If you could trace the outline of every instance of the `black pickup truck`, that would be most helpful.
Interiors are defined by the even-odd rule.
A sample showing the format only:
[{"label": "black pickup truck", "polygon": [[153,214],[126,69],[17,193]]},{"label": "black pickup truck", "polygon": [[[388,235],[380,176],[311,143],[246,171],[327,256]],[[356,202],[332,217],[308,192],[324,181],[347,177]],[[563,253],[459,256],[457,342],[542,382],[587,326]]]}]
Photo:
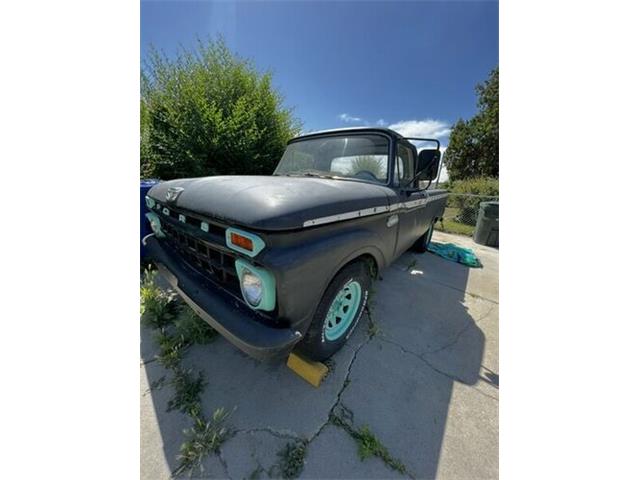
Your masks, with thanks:
[{"label": "black pickup truck", "polygon": [[[262,360],[284,358],[294,347],[312,359],[325,360],[341,347],[357,325],[367,301],[371,283],[378,271],[388,265],[409,248],[424,252],[430,240],[434,224],[444,213],[447,191],[427,189],[437,175],[440,161],[438,140],[406,138],[392,130],[381,128],[352,128],[307,134],[292,139],[272,176],[218,176],[167,181],[153,186],[145,200],[153,233],[143,240],[154,263],[188,304],[209,324],[245,353]],[[411,141],[436,144],[419,152]]]}]

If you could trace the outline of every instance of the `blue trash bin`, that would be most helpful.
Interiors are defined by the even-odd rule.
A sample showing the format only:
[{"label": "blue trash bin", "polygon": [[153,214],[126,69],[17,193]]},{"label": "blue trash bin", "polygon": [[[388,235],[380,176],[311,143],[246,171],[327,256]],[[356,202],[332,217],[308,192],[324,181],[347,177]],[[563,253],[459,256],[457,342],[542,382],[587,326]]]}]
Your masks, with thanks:
[{"label": "blue trash bin", "polygon": [[141,179],[140,182],[140,256],[143,260],[146,256],[146,252],[144,247],[142,244],[142,238],[152,232],[148,221],[145,216],[147,210],[145,202],[145,197],[148,191],[155,185],[161,181],[153,179]]}]

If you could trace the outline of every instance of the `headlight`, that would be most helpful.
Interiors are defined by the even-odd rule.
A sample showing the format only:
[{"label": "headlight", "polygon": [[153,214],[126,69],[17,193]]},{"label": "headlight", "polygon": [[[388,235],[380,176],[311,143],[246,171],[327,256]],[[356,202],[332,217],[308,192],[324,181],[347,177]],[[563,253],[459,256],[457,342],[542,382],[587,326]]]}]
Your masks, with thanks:
[{"label": "headlight", "polygon": [[262,282],[259,277],[255,275],[247,269],[243,268],[241,280],[241,284],[246,300],[254,307],[258,305],[262,299],[263,295],[263,287]]},{"label": "headlight", "polygon": [[276,288],[274,275],[268,269],[252,264],[243,259],[239,258],[235,262],[235,266],[239,282],[242,295],[246,304],[251,308],[266,311],[273,311],[276,303]]}]

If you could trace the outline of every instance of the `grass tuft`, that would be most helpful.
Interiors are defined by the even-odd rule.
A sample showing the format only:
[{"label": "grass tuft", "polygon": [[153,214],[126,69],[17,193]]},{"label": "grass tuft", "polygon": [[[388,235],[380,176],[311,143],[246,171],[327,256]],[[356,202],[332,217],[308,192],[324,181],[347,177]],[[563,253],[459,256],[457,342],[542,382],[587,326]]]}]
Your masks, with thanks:
[{"label": "grass tuft", "polygon": [[163,328],[155,334],[155,340],[159,347],[159,352],[156,356],[156,358],[162,366],[170,370],[175,369],[178,367],[182,359],[183,352],[188,346],[183,337],[169,334],[166,329]]},{"label": "grass tuft", "polygon": [[342,428],[355,440],[358,445],[358,454],[361,460],[374,456],[379,458],[389,467],[403,474],[408,474],[406,467],[401,461],[393,457],[382,443],[375,436],[366,425],[358,429],[354,429],[349,420],[331,413],[330,422],[335,425]]},{"label": "grass tuft", "polygon": [[217,332],[208,324],[197,315],[195,311],[185,304],[181,308],[175,322],[176,334],[184,338],[187,343],[192,344],[206,344],[212,342],[217,336]]},{"label": "grass tuft", "polygon": [[179,465],[174,473],[177,475],[187,472],[190,476],[197,466],[202,474],[204,472],[203,462],[210,454],[219,452],[220,446],[228,439],[232,432],[226,425],[226,421],[230,413],[222,408],[216,410],[210,420],[206,420],[199,416],[194,416],[194,424],[191,428],[184,431],[187,440],[180,446],[180,454],[178,455]]},{"label": "grass tuft", "polygon": [[141,300],[140,311],[142,324],[147,327],[159,329],[164,327],[170,324],[174,317],[172,298],[164,291],[156,285],[155,278],[158,272],[149,267],[145,270],[140,286],[140,296]]},{"label": "grass tuft", "polygon": [[172,384],[175,390],[174,397],[168,402],[167,411],[178,410],[191,416],[197,416],[200,411],[200,396],[206,384],[203,372],[199,371],[196,377],[191,369],[185,369],[182,367],[177,367],[174,371],[174,375],[170,383]]},{"label": "grass tuft", "polygon": [[277,465],[277,468],[281,477],[285,479],[290,479],[297,478],[304,468],[304,458],[305,458],[308,445],[306,441],[299,441],[295,442],[288,442],[285,446],[278,454],[280,459]]},{"label": "grass tuft", "polygon": [[369,429],[366,425],[357,430],[358,453],[361,460],[374,456],[381,458],[385,463],[393,469],[401,473],[406,474],[406,467],[399,460],[392,457],[384,445],[382,445],[372,432]]}]

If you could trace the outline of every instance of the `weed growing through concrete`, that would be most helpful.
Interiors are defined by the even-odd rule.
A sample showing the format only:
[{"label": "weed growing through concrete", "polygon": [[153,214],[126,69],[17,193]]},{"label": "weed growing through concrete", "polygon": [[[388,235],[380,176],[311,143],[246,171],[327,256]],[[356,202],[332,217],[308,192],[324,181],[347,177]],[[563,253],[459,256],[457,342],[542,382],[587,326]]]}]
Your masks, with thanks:
[{"label": "weed growing through concrete", "polygon": [[368,320],[368,327],[367,334],[369,337],[373,337],[379,334],[381,330],[378,324],[374,321],[373,316],[375,309],[375,298],[376,292],[375,288],[371,287],[369,293],[368,301],[366,307],[367,314]]},{"label": "weed growing through concrete", "polygon": [[380,329],[379,325],[374,321],[371,315],[371,311],[369,309],[368,322],[368,327],[367,334],[369,337],[373,337],[379,334],[381,330]]},{"label": "weed growing through concrete", "polygon": [[167,411],[177,410],[188,414],[199,413],[200,409],[200,396],[206,384],[202,370],[195,376],[192,370],[181,367],[177,367],[174,371],[174,376],[170,383],[172,384],[175,390],[175,396],[168,402]]},{"label": "weed growing through concrete", "polygon": [[157,272],[148,266],[143,275],[140,286],[141,306],[140,304],[141,322],[146,326],[152,328],[162,328],[170,324],[174,317],[173,306],[170,296],[156,285],[155,280]]},{"label": "weed growing through concrete", "polygon": [[328,369],[327,376],[328,376],[335,371],[335,362],[333,358],[329,358],[323,362],[327,368]]},{"label": "weed growing through concrete", "polygon": [[190,344],[206,344],[212,342],[217,336],[217,332],[208,324],[204,321],[187,305],[183,305],[174,323],[177,335],[183,338]]},{"label": "weed growing through concrete", "polygon": [[182,337],[170,334],[166,328],[162,328],[153,336],[159,348],[159,351],[155,357],[162,366],[170,370],[177,368],[181,361],[183,352],[188,346]]},{"label": "weed growing through concrete", "polygon": [[150,270],[156,270],[156,266],[155,265],[150,259],[146,258],[140,260],[140,276],[144,275],[145,271]]},{"label": "weed growing through concrete", "polygon": [[393,469],[405,474],[406,472],[406,468],[399,460],[392,457],[388,451],[373,434],[366,425],[357,430],[358,448],[358,452],[361,460],[374,456],[381,458],[385,463]]},{"label": "weed growing through concrete", "polygon": [[409,474],[406,468],[402,462],[392,456],[387,449],[375,436],[366,425],[356,430],[352,425],[351,419],[344,415],[336,415],[332,413],[330,416],[330,422],[335,425],[343,429],[355,440],[358,445],[358,453],[361,460],[374,456],[379,458],[389,467],[403,474]]},{"label": "weed growing through concrete", "polygon": [[168,381],[164,375],[160,380],[152,383],[150,390],[169,384],[174,387],[174,397],[168,402],[167,411],[178,410],[188,415],[193,421],[193,426],[185,431],[186,441],[182,444],[177,458],[179,463],[174,475],[188,472],[190,476],[197,466],[203,474],[203,460],[209,455],[219,451],[220,445],[232,434],[230,428],[224,425],[230,413],[222,409],[216,410],[210,420],[203,418],[200,397],[206,383],[203,372],[194,373],[192,369],[187,369],[181,364],[184,353],[191,345],[210,343],[218,334],[184,303],[177,307],[171,296],[155,284],[156,272],[149,267],[145,271],[140,285],[141,305],[141,322],[147,327],[156,329],[155,339],[160,349],[155,359],[173,374]]},{"label": "weed growing through concrete", "polygon": [[194,417],[194,424],[191,428],[184,431],[187,440],[180,446],[180,452],[178,456],[179,464],[174,474],[179,475],[183,473],[187,473],[191,475],[196,467],[199,467],[200,473],[204,473],[203,462],[210,454],[219,452],[220,446],[228,439],[232,432],[225,424],[230,413],[221,408],[216,410],[210,420],[203,419],[199,414]]},{"label": "weed growing through concrete", "polygon": [[308,444],[306,441],[288,442],[283,449],[278,452],[279,461],[275,468],[277,472],[270,471],[268,476],[273,476],[275,474],[285,479],[290,479],[297,478],[304,468],[304,459],[306,455]]}]

